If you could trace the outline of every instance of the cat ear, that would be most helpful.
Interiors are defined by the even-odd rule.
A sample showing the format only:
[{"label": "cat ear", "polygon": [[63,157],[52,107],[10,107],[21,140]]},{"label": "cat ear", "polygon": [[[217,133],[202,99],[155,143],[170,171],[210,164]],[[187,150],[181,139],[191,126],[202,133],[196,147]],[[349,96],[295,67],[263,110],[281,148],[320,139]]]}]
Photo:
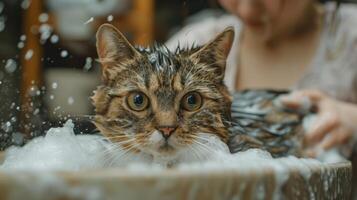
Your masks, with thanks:
[{"label": "cat ear", "polygon": [[212,40],[202,47],[196,52],[190,56],[193,59],[198,59],[199,63],[204,63],[205,70],[209,72],[213,72],[212,76],[221,81],[224,77],[226,62],[229,53],[234,39],[234,31],[233,27],[229,27],[219,34]]},{"label": "cat ear", "polygon": [[104,66],[102,67],[106,68],[111,66],[115,66],[113,64],[119,65],[124,62],[137,56],[141,54],[128,42],[128,41],[123,35],[120,31],[119,31],[113,26],[109,24],[104,24],[99,27],[96,36],[97,41],[96,45],[100,63]]}]

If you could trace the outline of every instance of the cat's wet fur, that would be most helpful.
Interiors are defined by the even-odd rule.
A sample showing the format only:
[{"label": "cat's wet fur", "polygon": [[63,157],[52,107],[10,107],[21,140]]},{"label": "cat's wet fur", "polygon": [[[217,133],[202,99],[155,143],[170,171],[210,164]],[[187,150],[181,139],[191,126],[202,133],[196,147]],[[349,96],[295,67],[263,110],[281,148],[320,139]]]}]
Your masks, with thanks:
[{"label": "cat's wet fur", "polygon": [[[226,60],[232,44],[234,36],[233,28],[229,27],[204,46],[187,49],[178,49],[174,52],[169,51],[165,46],[157,45],[147,48],[134,48],[115,27],[105,24],[100,27],[97,33],[97,50],[102,69],[102,84],[95,91],[92,99],[96,114],[94,122],[100,132],[114,144],[120,145],[122,149],[131,153],[135,156],[135,153],[144,153],[169,160],[178,156],[180,151],[187,150],[194,144],[200,143],[200,135],[205,134],[219,137],[222,142],[227,143],[229,138],[229,128],[231,97],[223,81],[225,70]],[[200,99],[200,106],[196,103]]]}]

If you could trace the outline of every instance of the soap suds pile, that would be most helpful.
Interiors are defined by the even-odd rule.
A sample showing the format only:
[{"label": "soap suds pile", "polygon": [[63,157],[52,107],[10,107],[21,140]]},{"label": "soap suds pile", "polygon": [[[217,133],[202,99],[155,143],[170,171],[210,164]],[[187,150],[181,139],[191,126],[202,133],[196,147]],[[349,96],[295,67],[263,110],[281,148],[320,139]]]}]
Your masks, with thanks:
[{"label": "soap suds pile", "polygon": [[[7,150],[4,162],[0,166],[0,171],[4,172],[15,177],[19,178],[18,186],[21,190],[14,191],[15,199],[21,199],[28,198],[29,194],[35,195],[33,199],[39,199],[38,196],[48,197],[47,191],[55,191],[59,194],[82,195],[86,195],[84,199],[101,199],[102,193],[96,188],[82,188],[72,187],[66,184],[64,180],[51,173],[55,170],[66,171],[76,171],[84,169],[98,169],[118,167],[123,167],[128,172],[133,172],[137,175],[160,174],[167,168],[162,165],[161,160],[156,160],[145,155],[137,156],[126,155],[125,157],[120,156],[120,149],[109,142],[99,135],[75,135],[73,131],[74,125],[69,119],[63,127],[50,129],[44,137],[39,137],[31,141],[23,147],[12,147]],[[323,162],[313,159],[297,158],[292,156],[274,159],[268,152],[257,149],[253,149],[243,152],[239,152],[235,154],[230,154],[227,146],[216,137],[214,137],[210,134],[203,134],[207,136],[205,145],[212,149],[203,156],[193,152],[189,148],[185,151],[181,152],[182,156],[177,160],[176,170],[183,171],[189,173],[200,173],[209,174],[213,172],[238,172],[242,174],[254,174],[258,176],[272,170],[275,177],[275,187],[274,197],[280,197],[282,191],[280,189],[289,178],[292,170],[299,172],[305,180],[309,180],[314,170],[319,169],[324,170],[327,165]],[[32,185],[34,178],[18,176],[18,170],[23,171],[29,171],[42,176],[36,176],[35,184],[38,188],[34,191]],[[325,190],[328,191],[330,186],[329,176],[324,182],[326,185]],[[311,195],[314,195],[312,188],[308,187]],[[192,192],[196,188],[191,188]],[[264,195],[264,192],[259,194]]]},{"label": "soap suds pile", "polygon": [[100,160],[100,152],[104,152],[104,142],[102,136],[90,135],[75,135],[73,131],[74,125],[69,119],[62,128],[53,128],[49,129],[45,137],[39,137],[34,139],[22,147],[10,147],[6,152],[4,161],[0,168],[7,169],[43,170],[74,170],[96,168]]},{"label": "soap suds pile", "polygon": [[[133,170],[144,171],[150,169],[157,169],[162,170],[164,168],[154,160],[150,160],[146,155],[137,156],[136,160],[132,160],[132,156],[128,155],[123,159],[115,159],[115,156],[120,154],[117,147],[115,147],[107,141],[102,136],[94,135],[75,135],[73,131],[74,124],[69,120],[63,127],[50,129],[44,137],[35,138],[23,147],[12,147],[7,150],[4,162],[0,165],[0,169],[44,170],[65,170],[74,171],[82,169],[91,169],[122,166],[122,163],[126,163],[126,169]],[[206,144],[212,151],[201,157],[202,159],[197,162],[197,155],[188,148],[186,152],[182,152],[182,156],[178,161],[177,169],[182,170],[199,170],[206,169],[211,170],[234,169],[242,171],[248,170],[261,171],[262,168],[283,171],[293,168],[299,169],[305,176],[309,176],[309,167],[323,165],[320,161],[312,159],[300,159],[292,156],[283,158],[275,159],[267,152],[258,149],[254,149],[234,154],[230,154],[226,145],[217,138],[211,136]]]}]

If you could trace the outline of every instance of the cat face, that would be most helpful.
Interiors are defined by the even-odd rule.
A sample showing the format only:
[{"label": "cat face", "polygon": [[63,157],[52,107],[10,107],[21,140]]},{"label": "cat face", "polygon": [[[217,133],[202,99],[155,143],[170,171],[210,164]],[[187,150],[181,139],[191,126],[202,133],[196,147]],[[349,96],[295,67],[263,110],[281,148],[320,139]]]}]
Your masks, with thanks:
[{"label": "cat face", "polygon": [[153,155],[166,156],[172,156],[198,142],[201,134],[209,134],[218,136],[222,141],[226,142],[228,138],[228,122],[230,115],[231,98],[223,82],[226,59],[232,43],[234,35],[232,28],[227,29],[206,45],[199,48],[170,52],[166,47],[157,45],[146,49],[135,49],[116,28],[110,25],[102,25],[97,32],[97,49],[100,62],[103,68],[103,84],[97,88],[92,98],[96,113],[94,122],[99,130],[110,140],[128,151],[137,152],[145,152]]}]

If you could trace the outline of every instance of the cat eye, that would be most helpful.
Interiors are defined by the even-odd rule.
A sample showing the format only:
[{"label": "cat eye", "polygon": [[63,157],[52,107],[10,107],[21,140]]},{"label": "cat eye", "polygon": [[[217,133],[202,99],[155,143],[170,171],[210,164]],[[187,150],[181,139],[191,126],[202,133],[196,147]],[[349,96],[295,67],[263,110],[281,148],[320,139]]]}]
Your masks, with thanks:
[{"label": "cat eye", "polygon": [[149,104],[149,101],[146,95],[141,92],[134,92],[130,94],[129,95],[127,99],[127,103],[130,109],[134,110],[135,111],[141,111],[147,108]]},{"label": "cat eye", "polygon": [[200,94],[196,92],[190,92],[186,94],[181,101],[182,108],[188,111],[193,111],[197,110],[201,107],[202,103],[202,98]]}]

